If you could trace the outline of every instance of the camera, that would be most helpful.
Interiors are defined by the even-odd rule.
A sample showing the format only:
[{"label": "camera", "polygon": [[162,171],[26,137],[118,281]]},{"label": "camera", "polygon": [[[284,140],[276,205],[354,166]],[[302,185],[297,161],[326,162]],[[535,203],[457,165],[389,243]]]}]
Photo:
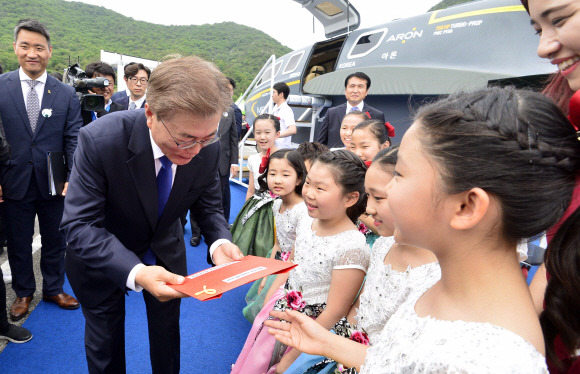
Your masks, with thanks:
[{"label": "camera", "polygon": [[105,109],[105,105],[104,96],[95,94],[90,94],[88,89],[95,87],[101,88],[109,86],[112,82],[103,77],[92,78],[88,78],[85,72],[80,67],[78,63],[74,63],[76,64],[69,66],[65,74],[64,83],[68,84],[75,88],[80,101],[82,110],[89,111],[101,111]]}]

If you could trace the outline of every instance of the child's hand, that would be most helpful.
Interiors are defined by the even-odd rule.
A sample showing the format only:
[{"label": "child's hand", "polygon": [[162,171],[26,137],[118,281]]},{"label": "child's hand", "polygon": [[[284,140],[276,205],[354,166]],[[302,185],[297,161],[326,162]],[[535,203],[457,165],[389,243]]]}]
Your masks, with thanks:
[{"label": "child's hand", "polygon": [[259,286],[258,293],[259,294],[261,293],[266,284],[267,278],[268,277],[264,277],[261,282]]},{"label": "child's hand", "polygon": [[315,355],[328,356],[324,349],[328,346],[327,339],[334,337],[331,333],[311,318],[293,310],[287,310],[283,312],[274,311],[270,312],[270,316],[290,322],[291,323],[271,320],[267,320],[263,323],[269,328],[268,332],[272,335],[279,341],[284,344],[297,349],[302,352]]}]

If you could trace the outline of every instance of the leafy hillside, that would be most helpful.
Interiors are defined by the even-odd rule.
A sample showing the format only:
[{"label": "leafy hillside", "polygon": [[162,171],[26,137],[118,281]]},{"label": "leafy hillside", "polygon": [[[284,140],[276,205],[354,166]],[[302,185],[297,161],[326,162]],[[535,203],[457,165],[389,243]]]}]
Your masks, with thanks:
[{"label": "leafy hillside", "polygon": [[48,72],[61,71],[68,66],[69,56],[74,63],[79,56],[81,67],[100,58],[100,50],[119,53],[148,59],[157,60],[168,54],[197,55],[213,62],[227,75],[233,77],[238,83],[236,95],[243,93],[271,54],[279,56],[288,53],[289,49],[261,31],[231,22],[210,25],[174,26],[166,26],[138,21],[102,7],[76,2],[67,2],[63,0],[0,0],[0,61],[5,71],[17,69],[18,65],[13,50],[13,29],[19,19],[26,18],[36,18],[45,23],[50,31],[53,48],[53,54],[48,68]]},{"label": "leafy hillside", "polygon": [[451,6],[458,5],[464,3],[470,2],[475,0],[444,0],[432,7],[432,8],[428,10],[431,11],[439,10],[447,8]]}]

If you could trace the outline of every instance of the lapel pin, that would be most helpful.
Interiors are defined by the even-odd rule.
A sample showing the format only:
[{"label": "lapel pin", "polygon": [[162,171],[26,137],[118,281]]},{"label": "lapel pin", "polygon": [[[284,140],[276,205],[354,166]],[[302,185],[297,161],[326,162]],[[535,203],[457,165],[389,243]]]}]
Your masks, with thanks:
[{"label": "lapel pin", "polygon": [[52,91],[48,90],[48,94],[51,94],[51,92]]}]

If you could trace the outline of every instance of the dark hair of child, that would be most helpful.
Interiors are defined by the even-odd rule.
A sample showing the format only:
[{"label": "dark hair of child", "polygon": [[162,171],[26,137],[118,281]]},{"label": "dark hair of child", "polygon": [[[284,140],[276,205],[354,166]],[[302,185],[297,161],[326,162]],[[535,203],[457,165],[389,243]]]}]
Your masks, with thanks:
[{"label": "dark hair of child", "polygon": [[580,167],[580,145],[573,127],[551,99],[533,91],[493,87],[472,92],[458,94],[428,105],[420,109],[415,119],[418,124],[424,150],[436,163],[447,193],[454,194],[478,187],[498,198],[502,212],[502,219],[499,223],[502,237],[514,243],[524,238],[536,237],[557,222],[569,204],[575,183],[575,177]]},{"label": "dark hair of child", "polygon": [[341,187],[345,195],[352,192],[359,192],[359,197],[356,203],[352,206],[346,209],[346,213],[349,218],[355,224],[360,215],[366,211],[366,196],[364,184],[365,175],[367,168],[363,161],[355,153],[342,149],[333,151],[324,153],[313,161],[313,165],[319,163],[329,166],[334,179],[335,183]]},{"label": "dark hair of child", "polygon": [[316,142],[302,142],[297,149],[304,161],[310,161],[311,163],[321,154],[329,151],[328,147],[322,143]]},{"label": "dark hair of child", "polygon": [[387,140],[390,145],[390,139],[388,135],[387,130],[385,126],[385,123],[379,120],[371,119],[370,120],[366,120],[358,124],[353,130],[353,132],[360,129],[364,129],[368,128],[371,133],[373,134],[379,143],[380,144],[384,144]]},{"label": "dark hair of child", "polygon": [[267,168],[260,176],[258,180],[260,187],[259,193],[262,193],[268,190],[267,177],[271,160],[276,159],[286,159],[297,173],[297,178],[301,181],[295,188],[295,192],[300,196],[302,196],[302,191],[303,185],[305,180],[306,170],[302,157],[298,151],[288,148],[277,150],[277,151],[270,155]]},{"label": "dark hair of child", "polygon": [[[546,254],[545,264],[549,278],[544,298],[545,308],[540,317],[540,321],[546,342],[554,342],[558,334],[566,353],[568,359],[563,362],[559,359],[557,353],[558,349],[552,344],[546,344],[546,351],[548,363],[554,363],[562,372],[567,372],[570,361],[574,360],[577,350],[580,346],[580,295],[578,291],[580,287],[580,207],[562,224],[549,244]],[[559,356],[563,356],[561,351]]]},{"label": "dark hair of child", "polygon": [[272,121],[274,127],[277,133],[278,132],[280,131],[280,120],[275,116],[271,114],[264,113],[257,116],[254,120],[254,127],[258,120],[268,120]]},{"label": "dark hair of child", "polygon": [[394,168],[396,164],[397,160],[397,156],[399,147],[398,145],[394,145],[383,149],[378,152],[373,159],[372,162],[373,165],[376,164],[380,166],[384,171],[390,172],[394,172]]}]

